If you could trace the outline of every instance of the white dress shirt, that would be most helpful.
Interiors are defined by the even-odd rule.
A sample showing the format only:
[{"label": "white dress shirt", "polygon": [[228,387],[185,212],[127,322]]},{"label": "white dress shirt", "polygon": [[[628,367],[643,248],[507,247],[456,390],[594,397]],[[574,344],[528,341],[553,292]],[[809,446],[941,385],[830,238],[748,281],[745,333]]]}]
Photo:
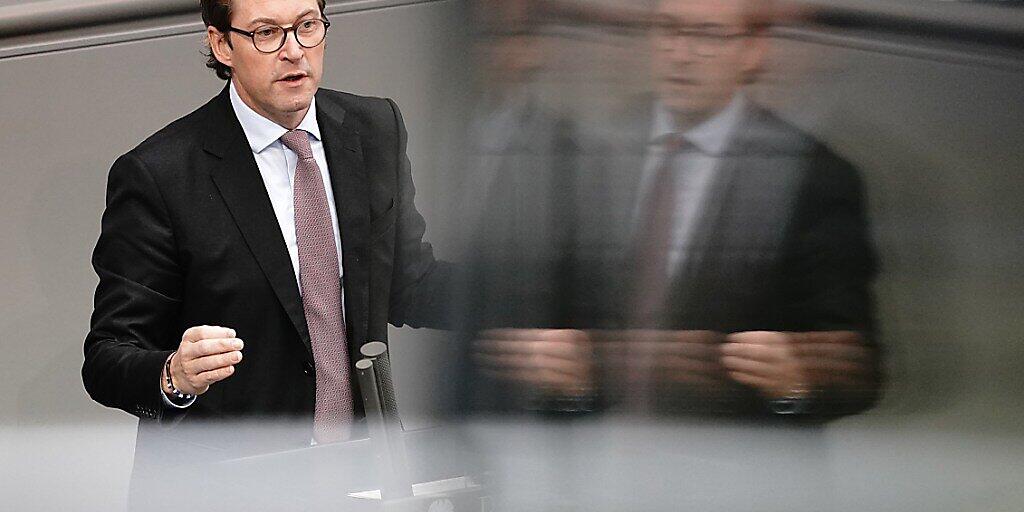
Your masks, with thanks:
[{"label": "white dress shirt", "polygon": [[[293,185],[298,156],[279,140],[288,130],[254,111],[239,97],[233,81],[230,86],[230,97],[232,106],[248,141],[269,197],[288,250],[297,283],[301,294],[301,283],[299,277],[298,251],[294,220]],[[335,200],[316,114],[316,103],[314,98],[304,118],[296,128],[309,133],[312,152],[321,174],[331,215],[331,219],[339,262],[339,272],[343,274],[341,263],[342,252]]]},{"label": "white dress shirt", "polygon": [[[280,138],[289,130],[258,114],[241,99],[232,80],[229,89],[231,105],[249,144],[270,200],[290,257],[297,285],[301,295],[301,285],[297,241],[294,220],[293,186],[298,156],[281,142]],[[342,253],[336,205],[316,113],[316,105],[314,97],[305,116],[297,128],[309,134],[312,153],[320,171],[330,211],[334,237],[339,261],[339,278],[343,273],[341,259]],[[194,402],[195,398],[181,404],[174,403],[163,393],[161,384],[161,396],[166,406],[178,408],[188,407]],[[344,301],[342,297],[342,310],[344,310]]]},{"label": "white dress shirt", "polygon": [[[677,207],[673,215],[669,250],[665,272],[666,277],[671,278],[684,266],[692,237],[705,209],[706,196],[714,181],[715,175],[734,130],[739,123],[746,106],[745,96],[737,94],[725,109],[700,124],[681,134],[695,149],[683,151],[675,157],[672,165]],[[663,146],[657,143],[667,136],[678,134],[679,130],[670,112],[660,103],[655,105],[649,148],[645,157],[640,199],[634,213],[635,225],[639,225],[643,216],[650,214],[645,208],[651,193],[659,167],[663,164],[665,156]]]}]

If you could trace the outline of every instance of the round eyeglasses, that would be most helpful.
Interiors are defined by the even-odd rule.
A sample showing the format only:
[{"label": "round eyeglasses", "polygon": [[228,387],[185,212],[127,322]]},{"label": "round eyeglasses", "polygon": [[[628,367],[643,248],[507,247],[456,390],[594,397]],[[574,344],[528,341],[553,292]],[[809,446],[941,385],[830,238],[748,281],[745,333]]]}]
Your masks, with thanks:
[{"label": "round eyeglasses", "polygon": [[313,19],[301,21],[290,27],[284,27],[276,25],[262,25],[251,32],[239,29],[235,27],[229,27],[230,31],[249,37],[258,51],[262,53],[274,53],[281,49],[284,45],[289,31],[294,32],[297,43],[304,48],[314,48],[323,42],[330,24],[329,20]]},{"label": "round eyeglasses", "polygon": [[728,32],[722,32],[699,30],[677,29],[673,30],[661,30],[658,34],[662,41],[661,48],[673,50],[683,45],[692,53],[701,57],[716,57],[725,52],[728,47],[733,47],[735,43],[753,35],[749,32],[744,31]]}]

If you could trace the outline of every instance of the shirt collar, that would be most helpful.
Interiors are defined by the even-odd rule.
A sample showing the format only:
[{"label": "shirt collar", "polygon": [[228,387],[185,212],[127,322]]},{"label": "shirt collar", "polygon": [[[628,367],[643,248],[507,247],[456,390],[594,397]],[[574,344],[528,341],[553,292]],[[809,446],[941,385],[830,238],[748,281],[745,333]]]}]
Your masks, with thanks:
[{"label": "shirt collar", "polygon": [[[289,130],[266,118],[256,112],[241,99],[232,80],[229,86],[229,95],[234,112],[240,123],[253,153],[259,153],[278,140]],[[305,116],[297,128],[306,131],[317,140],[321,140],[321,135],[316,116],[316,105],[314,97]]]},{"label": "shirt collar", "polygon": [[[696,147],[700,152],[710,155],[719,155],[724,154],[731,135],[735,127],[739,124],[742,114],[746,107],[747,101],[743,93],[737,93],[726,107],[715,115],[680,135]],[[658,102],[655,106],[654,123],[650,140],[656,142],[668,136],[679,133],[676,123],[672,115],[662,103]]]}]

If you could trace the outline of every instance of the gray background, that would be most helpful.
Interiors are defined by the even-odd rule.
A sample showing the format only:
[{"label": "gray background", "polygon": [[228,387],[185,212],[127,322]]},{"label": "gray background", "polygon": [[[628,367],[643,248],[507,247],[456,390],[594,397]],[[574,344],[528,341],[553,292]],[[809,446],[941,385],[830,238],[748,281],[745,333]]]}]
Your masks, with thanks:
[{"label": "gray background", "polygon": [[[755,95],[795,123],[821,137],[864,171],[883,271],[876,288],[891,378],[884,401],[875,411],[831,425],[831,461],[844,500],[867,510],[1019,510],[1021,503],[1024,391],[1024,205],[1024,67],[1014,51],[869,33],[809,34],[780,31],[772,71]],[[36,510],[108,510],[122,502],[134,444],[134,418],[92,403],[82,388],[79,373],[95,278],[88,261],[97,236],[107,171],[112,160],[156,130],[214,96],[223,85],[202,65],[199,16],[188,13],[82,29],[0,39],[0,152],[4,163],[0,196],[0,428],[0,496]],[[408,125],[419,206],[439,256],[450,256],[458,207],[448,188],[459,150],[459,112],[466,104],[464,65],[468,57],[459,2],[329,2],[332,21],[324,86],[397,99]],[[634,58],[640,43],[627,37],[598,35],[568,40],[549,56],[553,65],[545,79],[565,106],[604,123],[601,107],[644,86],[622,77],[642,75],[646,63]],[[407,425],[416,429],[437,423],[430,413],[446,398],[445,361],[454,350],[443,332],[395,330],[392,345],[397,387]],[[367,10],[343,12],[357,4]]]}]

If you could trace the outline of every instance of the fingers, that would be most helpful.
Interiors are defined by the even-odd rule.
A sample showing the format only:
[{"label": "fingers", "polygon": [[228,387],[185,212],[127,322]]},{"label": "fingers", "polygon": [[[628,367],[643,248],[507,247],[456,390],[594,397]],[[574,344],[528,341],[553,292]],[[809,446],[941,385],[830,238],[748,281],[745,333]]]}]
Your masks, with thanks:
[{"label": "fingers", "polygon": [[854,331],[830,331],[791,333],[758,331],[731,334],[726,338],[727,342],[722,347],[722,364],[729,372],[730,377],[740,383],[755,387],[771,395],[787,394],[794,389],[819,389],[823,387],[855,386],[871,379],[874,372],[874,350],[866,345],[863,336]]},{"label": "fingers", "polygon": [[239,363],[242,359],[242,353],[238,351],[202,357],[184,363],[187,373],[196,375],[205,372],[235,365]]},{"label": "fingers", "polygon": [[234,373],[234,365],[241,362],[244,342],[236,337],[236,330],[224,327],[203,325],[190,328],[183,333],[181,343],[171,362],[171,377],[178,389],[188,394],[201,394],[208,390],[210,384],[221,381]]},{"label": "fingers", "polygon": [[540,390],[563,391],[585,389],[588,382],[584,379],[548,368],[492,367],[484,367],[479,370],[482,375],[491,379],[522,384],[527,384]]},{"label": "fingers", "polygon": [[801,357],[850,361],[865,361],[873,357],[873,351],[868,348],[863,346],[840,344],[812,343],[805,343],[794,345],[797,354]]},{"label": "fingers", "polygon": [[239,350],[225,353],[212,355],[191,359],[182,358],[179,361],[177,353],[172,361],[172,374],[179,389],[189,394],[203,394],[212,383],[218,382],[228,377],[234,373],[234,365],[242,361],[242,354]]},{"label": "fingers", "polygon": [[726,337],[726,342],[721,348],[721,363],[731,379],[742,384],[753,387],[762,393],[774,398],[785,396],[797,390],[805,389],[810,386],[808,372],[797,355],[794,341],[787,333],[764,331],[752,331],[732,334]]},{"label": "fingers", "polygon": [[474,361],[478,368],[509,371],[522,376],[530,376],[538,372],[543,372],[569,379],[587,379],[591,373],[589,362],[585,359],[574,361],[551,359],[536,355],[495,356],[483,354],[474,354]]},{"label": "fingers", "polygon": [[184,347],[186,354],[192,358],[196,358],[235,351],[240,351],[244,347],[244,343],[241,339],[235,338],[219,338],[217,339],[206,339],[194,342]]},{"label": "fingers", "polygon": [[211,385],[227,378],[234,373],[234,366],[227,366],[208,371],[203,372],[195,376],[195,379],[200,386],[204,386],[208,388]]},{"label": "fingers", "polygon": [[583,347],[572,342],[565,342],[541,340],[531,340],[509,341],[486,339],[476,341],[476,353],[498,357],[509,356],[521,356],[542,357],[569,360],[574,360],[580,358]]},{"label": "fingers", "polygon": [[853,331],[824,331],[819,332],[793,333],[797,353],[812,381],[821,386],[840,388],[858,388],[869,385],[877,379],[877,354],[875,349],[867,344],[865,339],[860,333]]},{"label": "fingers", "polygon": [[795,332],[787,333],[793,341],[799,345],[808,344],[839,345],[854,346],[863,346],[865,341],[863,335],[856,331],[814,331],[810,332]]},{"label": "fingers", "polygon": [[722,364],[731,379],[742,384],[753,387],[772,397],[781,397],[808,386],[806,373],[799,368],[778,360],[769,362],[733,356],[722,356]]},{"label": "fingers", "polygon": [[234,329],[216,326],[210,326],[204,325],[189,328],[183,333],[182,342],[194,342],[206,339],[225,338],[233,338],[237,336]]},{"label": "fingers", "polygon": [[480,338],[474,344],[474,356],[479,364],[504,367],[525,367],[561,369],[572,372],[591,358],[591,352],[587,334],[581,331],[564,330],[516,329],[482,331]]},{"label": "fingers", "polygon": [[502,329],[492,329],[481,331],[479,335],[480,339],[519,341],[524,341],[547,340],[553,341],[558,340],[570,340],[584,335],[583,331],[578,331],[566,329],[535,329],[506,328]]},{"label": "fingers", "polygon": [[795,351],[789,347],[769,345],[758,345],[738,343],[727,343],[720,348],[723,359],[729,357],[731,361],[739,359],[767,363],[777,364],[796,359]]},{"label": "fingers", "polygon": [[722,356],[722,365],[731,373],[735,372],[761,376],[761,377],[770,378],[776,377],[780,372],[777,365],[755,360],[732,356]]},{"label": "fingers", "polygon": [[565,391],[581,389],[591,385],[594,362],[588,333],[569,329],[493,329],[480,332],[480,337],[473,345],[473,361],[481,375],[493,379],[527,385],[544,390]]}]

